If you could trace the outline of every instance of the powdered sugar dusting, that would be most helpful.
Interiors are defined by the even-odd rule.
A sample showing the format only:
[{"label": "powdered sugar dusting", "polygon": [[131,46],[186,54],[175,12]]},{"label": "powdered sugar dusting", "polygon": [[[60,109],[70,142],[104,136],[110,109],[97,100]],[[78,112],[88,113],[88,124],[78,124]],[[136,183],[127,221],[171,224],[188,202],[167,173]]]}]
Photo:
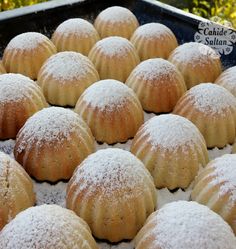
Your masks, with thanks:
[{"label": "powdered sugar dusting", "polygon": [[224,71],[219,77],[216,81],[215,83],[216,83],[223,86],[231,92],[236,98],[236,66],[234,66]]},{"label": "powdered sugar dusting", "polygon": [[228,91],[224,88],[218,85],[210,83],[203,83],[191,88],[188,93],[191,99],[190,100],[199,111],[207,113],[212,113],[212,114],[216,113],[218,114],[225,115],[225,109],[230,108],[232,108],[236,110],[236,100],[234,96]]},{"label": "powdered sugar dusting", "polygon": [[210,163],[209,167],[211,167],[215,170],[209,176],[213,177],[210,183],[208,183],[214,186],[218,185],[220,189],[219,190],[219,194],[220,196],[225,194],[226,193],[230,193],[230,198],[232,202],[236,202],[236,154],[227,154],[215,159],[215,160]]},{"label": "powdered sugar dusting", "polygon": [[98,17],[103,21],[111,23],[115,23],[119,22],[122,23],[126,23],[132,21],[136,18],[132,12],[126,8],[118,6],[114,6],[106,9],[101,12]]},{"label": "powdered sugar dusting", "polygon": [[66,80],[73,80],[80,78],[80,79],[86,77],[88,73],[90,73],[92,70],[93,65],[92,64],[87,57],[83,56],[82,54],[70,51],[65,51],[67,52],[61,52],[54,55],[49,58],[43,66],[41,73],[42,74],[46,73],[55,79],[60,80],[61,85],[62,84],[66,82]]},{"label": "powdered sugar dusting", "polygon": [[[152,238],[151,248],[159,248],[178,249],[182,248],[203,249],[235,249],[236,242],[236,238],[228,224],[219,216],[207,207],[194,202],[178,201],[166,205],[152,216],[152,218],[148,221],[155,223],[154,228],[150,231]],[[147,234],[143,235],[147,237]],[[144,241],[145,237],[143,237]]]},{"label": "powdered sugar dusting", "polygon": [[84,126],[84,122],[79,115],[72,111],[64,108],[58,107],[49,107],[42,110],[38,112],[28,119],[23,127],[18,134],[19,141],[22,141],[18,148],[19,154],[23,150],[29,145],[35,142],[40,146],[44,144],[45,142],[49,143],[53,141],[57,141],[57,143],[61,143],[64,139],[68,140],[73,132],[80,132],[80,129],[78,129],[79,124],[80,125]]},{"label": "powdered sugar dusting", "polygon": [[10,73],[8,74],[1,74],[0,77],[0,101],[1,103],[8,102],[15,102],[19,101],[23,99],[27,99],[31,98],[32,94],[32,88],[33,88],[37,89],[38,87],[35,83],[34,81],[27,77],[20,74],[16,74]]},{"label": "powdered sugar dusting", "polygon": [[169,34],[171,33],[173,34],[171,30],[166,26],[162,24],[158,23],[148,23],[141,26],[135,31],[135,35],[147,38],[156,38],[160,39],[164,38],[164,36]]},{"label": "powdered sugar dusting", "polygon": [[18,35],[11,40],[7,46],[7,49],[15,49],[26,50],[30,50],[34,49],[40,44],[48,40],[49,40],[45,35],[35,32],[28,32]]},{"label": "powdered sugar dusting", "polygon": [[170,61],[174,61],[173,60],[177,61],[181,63],[191,63],[192,65],[201,63],[203,65],[206,63],[208,63],[209,59],[212,60],[220,57],[217,54],[213,49],[206,45],[201,43],[193,42],[188,42],[190,43],[185,43],[176,48],[170,56]]},{"label": "powdered sugar dusting", "polygon": [[127,151],[115,148],[113,149],[109,148],[109,149],[100,150],[95,153],[88,156],[77,169],[75,173],[75,177],[73,183],[79,184],[79,192],[84,190],[94,192],[99,188],[102,193],[103,197],[111,198],[116,193],[121,193],[120,198],[127,200],[135,194],[142,194],[144,190],[147,186],[145,182],[150,176],[149,172],[145,168],[141,161],[129,152]]},{"label": "powdered sugar dusting", "polygon": [[92,50],[96,48],[99,51],[104,55],[110,57],[116,56],[121,57],[126,56],[130,51],[134,50],[134,48],[132,44],[126,39],[121,37],[115,36],[111,36],[113,37],[108,37],[101,40],[97,42]]},{"label": "powdered sugar dusting", "polygon": [[[82,230],[85,233],[87,229],[87,234],[85,236],[89,234],[89,232],[82,221],[72,212],[66,209],[53,205],[43,205],[41,206],[29,208],[17,215],[15,219],[2,230],[0,238],[0,243],[2,248],[7,249],[14,249],[18,248],[22,249],[45,248],[61,248],[59,249],[75,248],[75,242],[72,238],[78,236],[78,230]],[[84,238],[83,244],[85,245],[81,245],[81,248],[89,248],[88,242]],[[78,241],[79,236],[75,241]]]},{"label": "powdered sugar dusting", "polygon": [[65,21],[58,26],[55,32],[58,33],[60,33],[66,36],[67,36],[71,34],[87,38],[95,34],[97,34],[97,32],[92,24],[85,20],[80,18],[73,18]]},{"label": "powdered sugar dusting", "polygon": [[131,75],[132,75],[140,79],[148,80],[152,81],[157,80],[161,83],[161,82],[166,83],[166,81],[162,81],[162,78],[166,79],[173,78],[178,72],[175,66],[171,63],[163,59],[159,58],[154,58],[156,59],[149,59],[142,62],[134,69]]},{"label": "powdered sugar dusting", "polygon": [[208,153],[210,161],[225,154],[230,154],[232,152],[232,148],[233,146],[228,144],[228,145],[221,149],[220,149],[216,147],[212,149],[208,150]]},{"label": "powdered sugar dusting", "polygon": [[93,107],[96,108],[96,107],[103,111],[103,110],[112,111],[116,108],[122,107],[131,98],[135,96],[132,90],[129,88],[124,84],[116,80],[112,80],[110,79],[108,80],[102,80],[95,83],[85,90],[85,91],[82,95],[79,100],[80,101],[81,99],[89,104]]},{"label": "powdered sugar dusting", "polygon": [[166,114],[151,118],[150,120],[145,123],[143,127],[144,135],[148,135],[150,143],[155,147],[159,145],[164,148],[173,149],[177,149],[181,146],[193,146],[197,144],[203,140],[201,135],[198,129],[187,119],[177,115],[171,114]]}]

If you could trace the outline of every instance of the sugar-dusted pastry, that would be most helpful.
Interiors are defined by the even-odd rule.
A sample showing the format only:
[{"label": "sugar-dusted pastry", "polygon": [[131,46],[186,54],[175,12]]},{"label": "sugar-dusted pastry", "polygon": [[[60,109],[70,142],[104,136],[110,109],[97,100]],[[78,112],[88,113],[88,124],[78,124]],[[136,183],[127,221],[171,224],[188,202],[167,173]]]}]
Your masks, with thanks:
[{"label": "sugar-dusted pastry", "polygon": [[208,154],[206,144],[203,137],[197,127],[188,120],[180,116],[171,114],[167,114],[163,115],[155,116],[143,124],[135,136],[131,146],[130,151],[142,161],[153,177],[156,188],[166,188],[170,189],[181,188],[186,188],[194,179],[197,174],[200,167],[205,166],[208,162]]},{"label": "sugar-dusted pastry", "polygon": [[216,79],[215,83],[222,86],[228,90],[236,97],[236,66],[235,66],[226,70]]},{"label": "sugar-dusted pastry", "polygon": [[158,23],[148,23],[143,25],[136,29],[130,40],[131,42],[136,48],[138,52],[139,56],[141,60],[146,60],[152,58],[160,57],[161,58],[167,59],[172,51],[178,46],[178,43],[176,38],[173,32],[166,26],[162,24]]},{"label": "sugar-dusted pastry", "polygon": [[191,196],[192,200],[196,201],[207,206],[214,211],[220,215],[224,220],[228,222],[231,226],[236,236],[236,155],[234,154],[232,155],[228,154],[217,158],[212,161],[208,164],[204,170],[202,170],[196,179]]},{"label": "sugar-dusted pastry", "polygon": [[218,215],[206,207],[195,202],[178,201],[167,204],[162,208],[150,215],[145,225],[139,232],[135,239],[135,249],[202,249],[235,249],[236,243],[236,239],[229,225]]},{"label": "sugar-dusted pastry", "polygon": [[236,99],[229,91],[222,87],[218,85],[210,83],[202,83],[192,88],[183,95],[178,102],[175,107],[173,113],[180,115],[187,118],[196,125],[201,132],[204,137],[209,148],[218,147],[222,148],[228,144],[232,144],[234,142],[236,133]]},{"label": "sugar-dusted pastry", "polygon": [[104,39],[97,42],[91,50],[88,57],[94,64],[99,73],[101,79],[114,79],[119,80],[123,82],[127,79],[132,70],[139,64],[140,60],[136,50],[132,44],[128,40],[124,38],[115,36],[116,37],[109,37]]},{"label": "sugar-dusted pastry", "polygon": [[33,81],[29,78],[25,76],[18,74],[11,74],[4,74],[0,75],[0,139],[4,139],[15,138],[17,133],[24,124],[26,120],[36,112],[43,108],[48,106],[41,90],[39,86]]},{"label": "sugar-dusted pastry", "polygon": [[29,174],[38,180],[43,181],[45,180],[53,182],[64,179],[70,179],[74,170],[88,155],[94,151],[94,139],[89,128],[79,115],[70,110],[59,107],[50,107],[40,111],[27,120],[27,121],[23,127],[18,133],[14,150],[14,155],[16,159],[25,169]]},{"label": "sugar-dusted pastry", "polygon": [[97,17],[94,23],[94,25],[98,32],[102,39],[103,38],[110,36],[120,36],[125,38],[130,39],[130,38],[139,25],[138,21],[134,14],[128,9],[123,7],[118,6],[114,6],[106,9],[101,12]]},{"label": "sugar-dusted pastry", "polygon": [[42,89],[45,96],[47,100],[50,104],[62,106],[75,106],[78,99],[85,89],[89,86],[100,79],[97,71],[91,61],[86,57],[81,54],[76,52],[61,52],[56,54],[52,56],[44,63],[39,72],[37,82]]},{"label": "sugar-dusted pastry", "polygon": [[56,205],[40,205],[42,206],[32,207],[18,214],[8,225],[7,224],[0,234],[0,242],[1,248],[8,249],[46,249],[51,249],[55,248],[60,249],[73,249],[77,248],[90,249],[98,249],[98,247],[87,224],[80,218],[74,214],[74,212]]},{"label": "sugar-dusted pastry", "polygon": [[222,70],[221,61],[219,56],[213,49],[206,45],[200,43],[194,42],[190,42],[179,46],[171,53],[168,60],[175,65],[176,65],[179,70],[183,75],[188,89],[200,83],[209,82],[214,82],[219,75],[221,74]]},{"label": "sugar-dusted pastry", "polygon": [[90,128],[96,140],[100,142],[105,142],[109,144],[120,142],[124,142],[133,137],[143,122],[144,118],[143,110],[138,98],[132,90],[124,84],[115,80],[102,80],[95,83],[85,90],[76,104],[75,111],[82,116]]},{"label": "sugar-dusted pastry", "polygon": [[182,75],[174,65],[169,62],[165,60],[160,58],[155,59],[151,59],[144,61],[137,66],[131,73],[126,82],[126,85],[133,89],[137,95],[141,103],[144,110],[151,112],[160,113],[171,112],[179,99],[186,91],[186,86]]},{"label": "sugar-dusted pastry", "polygon": [[2,74],[6,73],[6,71],[3,65],[2,61],[0,61],[0,74]]},{"label": "sugar-dusted pastry", "polygon": [[[32,181],[20,164],[19,164],[7,154],[0,152],[0,230],[9,222],[20,212],[25,209],[34,205],[35,203],[35,195],[33,189],[33,183]],[[0,243],[1,247],[3,245]]]},{"label": "sugar-dusted pastry", "polygon": [[76,212],[78,216],[84,219],[90,227],[94,236],[100,239],[105,239],[111,242],[117,242],[126,239],[132,239],[143,225],[148,215],[152,213],[156,205],[156,190],[151,176],[140,160],[127,151],[115,148],[109,149],[99,150],[95,153],[89,156],[79,165],[69,183],[67,190],[67,208],[71,209]]},{"label": "sugar-dusted pastry", "polygon": [[54,32],[52,37],[52,41],[55,45],[58,51],[74,51],[87,55],[95,43],[100,39],[98,33],[92,24],[85,20],[80,18],[73,18],[65,21],[58,26]]},{"label": "sugar-dusted pastry", "polygon": [[27,32],[16,36],[10,41],[4,51],[3,58],[3,63],[8,73],[19,73],[27,76],[33,79],[37,79],[37,75],[39,70],[44,62],[52,55],[56,53],[56,48],[52,42],[48,38],[42,34],[35,32]]}]

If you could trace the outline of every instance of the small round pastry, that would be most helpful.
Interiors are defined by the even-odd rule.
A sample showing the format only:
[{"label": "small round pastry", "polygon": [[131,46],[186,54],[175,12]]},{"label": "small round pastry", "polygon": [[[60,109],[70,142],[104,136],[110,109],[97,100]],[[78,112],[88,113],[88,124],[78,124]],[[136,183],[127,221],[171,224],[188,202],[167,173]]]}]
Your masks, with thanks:
[{"label": "small round pastry", "polygon": [[155,116],[143,124],[135,136],[131,146],[130,151],[142,161],[153,177],[156,188],[163,188],[167,187],[168,189],[183,188],[187,188],[194,179],[198,172],[200,167],[205,166],[208,162],[208,154],[206,144],[203,137],[197,128],[188,120],[180,116],[169,114],[164,115]]},{"label": "small round pastry", "polygon": [[164,207],[150,215],[145,225],[139,232],[134,241],[135,243],[135,249],[186,249],[235,249],[236,239],[229,225],[218,215],[206,207],[195,202],[179,201],[166,204]]},{"label": "small round pastry", "polygon": [[35,32],[27,32],[16,36],[10,41],[4,51],[3,58],[3,63],[5,67],[7,72],[14,73],[19,73],[27,76],[34,80],[38,78],[37,77],[39,70],[44,62],[52,55],[56,53],[56,47],[47,37],[42,34]]},{"label": "small round pastry", "polygon": [[236,98],[236,66],[235,66],[226,70],[216,79],[215,83],[222,86],[232,93]]},{"label": "small round pastry", "polygon": [[185,117],[194,123],[198,128],[206,140],[207,146],[209,148],[217,147],[222,148],[228,144],[232,144],[234,142],[236,133],[236,99],[229,91],[222,87],[218,85],[210,83],[202,83],[192,88],[183,95],[178,102],[175,107],[173,113]]},{"label": "small round pastry", "polygon": [[196,201],[207,206],[215,212],[219,214],[224,220],[228,222],[231,227],[236,235],[236,155],[234,154],[232,155],[228,154],[217,158],[209,163],[204,170],[202,170],[196,179],[194,185],[191,195],[192,200]]},{"label": "small round pastry", "polygon": [[155,59],[151,59],[144,61],[137,66],[131,73],[126,82],[126,86],[127,85],[134,90],[138,97],[142,105],[143,109],[149,112],[164,113],[172,111],[177,102],[182,95],[187,91],[185,83],[183,77],[176,67],[172,64],[164,59],[157,58]]},{"label": "small round pastry", "polygon": [[110,36],[120,36],[125,38],[130,39],[130,38],[139,25],[138,21],[134,14],[128,9],[123,7],[118,6],[114,6],[106,9],[101,12],[97,17],[94,23],[94,25],[99,34],[101,38],[104,38]]},{"label": "small round pastry", "polygon": [[209,82],[214,82],[221,73],[222,69],[220,58],[218,54],[214,50],[208,46],[200,43],[194,42],[189,42],[191,43],[186,43],[176,48],[170,55],[168,60],[176,66],[183,75],[188,89],[200,83]]},{"label": "small round pastry", "polygon": [[55,182],[63,179],[68,180],[72,175],[74,170],[81,161],[94,151],[94,139],[89,128],[83,120],[74,112],[68,109],[57,107],[50,107],[40,111],[27,120],[27,121],[17,135],[14,150],[14,155],[16,159],[25,169],[29,174],[38,180],[42,181],[46,180],[51,182]]},{"label": "small round pastry", "polygon": [[[35,203],[35,195],[33,189],[33,182],[22,167],[13,159],[8,155],[4,153],[0,152],[0,230],[11,220],[20,212],[25,209],[34,205]],[[1,247],[3,245],[0,243]]]},{"label": "small round pastry", "polygon": [[91,234],[91,232],[87,224],[73,212],[69,210],[56,205],[42,205],[35,207],[31,207],[17,215],[16,218],[6,225],[0,234],[0,243],[3,249],[13,249],[17,248],[22,249],[47,249],[57,248],[60,249],[73,249],[77,248],[90,249],[99,249]]},{"label": "small round pastry", "polygon": [[79,165],[69,183],[67,190],[67,208],[72,209],[76,214],[87,222],[91,229],[94,236],[100,239],[105,239],[111,242],[117,242],[126,239],[133,239],[137,232],[143,225],[148,215],[154,211],[156,203],[156,190],[151,176],[140,160],[127,151],[115,148],[100,150],[89,156]]},{"label": "small round pastry", "polygon": [[58,51],[74,51],[87,55],[95,43],[100,39],[97,31],[92,24],[85,20],[80,18],[73,18],[65,21],[58,26],[54,32],[52,36],[52,41],[55,45]]},{"label": "small round pastry", "polygon": [[25,76],[18,74],[13,74],[4,74],[0,75],[0,139],[6,139],[15,138],[17,133],[24,124],[28,118],[41,109],[48,106],[46,101],[40,88],[36,83],[29,78]]},{"label": "small round pastry", "polygon": [[97,71],[91,61],[86,57],[79,53],[75,52],[61,52],[52,56],[44,63],[39,72],[38,77],[37,84],[41,87],[48,102],[53,105],[66,106],[75,106],[78,99],[85,89],[89,86],[100,79]]},{"label": "small round pastry", "polygon": [[75,107],[75,111],[82,116],[90,128],[96,140],[100,142],[105,142],[109,144],[126,141],[134,136],[144,120],[144,116],[141,104],[133,91],[121,82],[114,80],[103,80],[95,83],[85,90],[79,99]]},{"label": "small round pastry", "polygon": [[2,74],[6,73],[6,71],[3,65],[2,61],[0,61],[0,74]]},{"label": "small round pastry", "polygon": [[97,42],[90,52],[88,57],[94,64],[99,73],[101,79],[114,79],[119,80],[123,82],[127,79],[132,70],[138,65],[140,61],[137,52],[134,47],[127,39],[119,37],[109,37]]},{"label": "small round pastry", "polygon": [[178,43],[176,38],[173,32],[166,26],[162,24],[158,23],[149,23],[143,25],[136,29],[130,40],[137,50],[141,61],[146,60],[152,58],[160,57],[161,58],[167,59],[172,51],[178,46]]}]

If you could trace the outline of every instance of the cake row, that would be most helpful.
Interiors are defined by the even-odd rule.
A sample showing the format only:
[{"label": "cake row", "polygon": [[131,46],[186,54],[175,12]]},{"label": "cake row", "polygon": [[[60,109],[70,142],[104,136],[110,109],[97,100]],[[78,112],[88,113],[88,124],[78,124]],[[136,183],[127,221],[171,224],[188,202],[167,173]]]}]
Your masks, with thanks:
[{"label": "cake row", "polygon": [[[186,248],[190,245],[200,248],[212,249],[219,248],[235,248],[235,220],[236,216],[235,209],[235,192],[235,167],[236,155],[225,155],[210,162],[199,174],[195,181],[191,197],[192,199],[209,207],[216,213],[205,207],[193,202],[180,202],[168,204],[161,209],[154,212],[158,201],[153,180],[151,175],[140,160],[129,152],[119,149],[104,149],[89,155],[77,168],[68,184],[66,202],[67,208],[72,210],[73,212],[54,206],[43,206],[26,209],[34,205],[35,199],[32,182],[25,171],[16,161],[5,154],[0,153],[0,177],[1,196],[0,209],[0,225],[3,229],[0,233],[0,244],[7,248],[15,248],[16,243],[22,248],[33,248],[32,243],[38,248],[60,245],[62,239],[65,244],[63,248],[72,248],[82,243],[90,243],[92,249],[97,247],[90,233],[96,238],[116,242],[126,239],[135,239],[136,248],[151,248],[158,243],[163,244],[162,248]],[[54,232],[62,236],[51,236]],[[181,228],[181,236],[178,235]]]}]

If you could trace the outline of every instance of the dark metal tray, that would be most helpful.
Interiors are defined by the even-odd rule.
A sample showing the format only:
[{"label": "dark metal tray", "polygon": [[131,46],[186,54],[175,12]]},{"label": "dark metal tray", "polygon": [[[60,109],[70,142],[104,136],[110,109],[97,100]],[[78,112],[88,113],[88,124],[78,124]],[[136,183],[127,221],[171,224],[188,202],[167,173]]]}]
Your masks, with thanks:
[{"label": "dark metal tray", "polygon": [[[69,18],[80,17],[93,21],[99,12],[107,7],[117,5],[124,6],[132,10],[141,24],[152,22],[159,22],[168,26],[175,34],[180,44],[194,40],[194,35],[198,30],[198,25],[200,21],[206,21],[205,19],[189,14],[170,6],[154,0],[116,0],[112,1],[108,0],[54,0],[48,2],[5,12],[0,13],[0,56],[1,56],[5,47],[11,38],[23,32],[32,31],[40,32],[50,37],[50,36],[57,26],[63,21]],[[222,61],[225,68],[236,65],[236,44],[234,44],[234,50],[228,55],[222,55]]]}]

